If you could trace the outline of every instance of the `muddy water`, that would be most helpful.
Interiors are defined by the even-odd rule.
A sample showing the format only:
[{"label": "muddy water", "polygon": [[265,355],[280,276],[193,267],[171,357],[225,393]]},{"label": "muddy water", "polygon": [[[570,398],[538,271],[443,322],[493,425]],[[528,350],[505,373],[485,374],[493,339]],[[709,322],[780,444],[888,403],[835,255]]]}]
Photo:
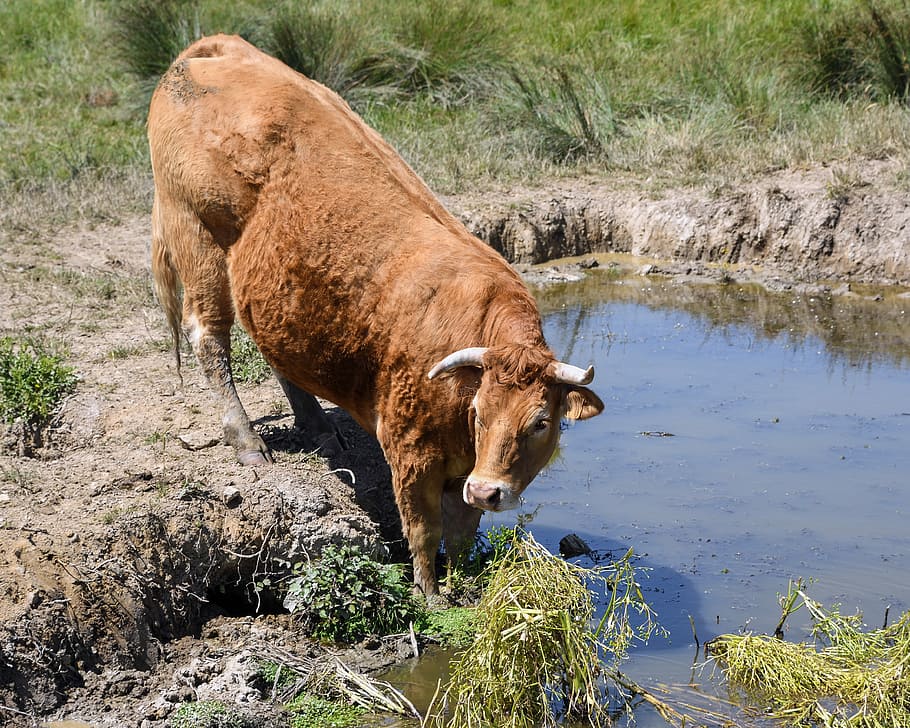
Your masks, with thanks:
[{"label": "muddy water", "polygon": [[[651,573],[641,586],[670,635],[635,648],[623,670],[644,684],[688,684],[693,677],[696,642],[737,630],[772,631],[779,617],[776,594],[787,590],[789,578],[814,579],[808,592],[823,603],[841,603],[844,611],[862,610],[871,626],[880,626],[889,605],[892,618],[910,606],[910,300],[893,291],[834,297],[791,292],[778,294],[736,285],[681,284],[639,277],[623,278],[599,269],[581,283],[538,291],[549,342],[563,358],[577,364],[596,364],[595,388],[607,404],[603,416],[571,427],[564,435],[558,459],[528,489],[522,513],[534,514],[530,528],[537,539],[554,551],[563,534],[578,533],[593,549],[620,555],[632,546]],[[403,682],[433,683],[443,661],[421,663]],[[708,673],[695,671],[694,679],[706,693],[724,694]],[[638,727],[666,725],[644,707],[635,712]],[[482,526],[515,523],[515,513],[483,518]],[[806,625],[795,617],[789,622],[790,638],[804,637]]]}]

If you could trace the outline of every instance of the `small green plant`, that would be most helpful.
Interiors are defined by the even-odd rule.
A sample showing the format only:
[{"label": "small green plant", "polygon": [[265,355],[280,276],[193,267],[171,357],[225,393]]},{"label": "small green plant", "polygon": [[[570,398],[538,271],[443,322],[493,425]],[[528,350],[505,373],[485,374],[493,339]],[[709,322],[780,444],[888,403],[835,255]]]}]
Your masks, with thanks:
[{"label": "small green plant", "polygon": [[168,728],[253,728],[259,724],[249,717],[220,701],[213,700],[184,703],[169,717],[167,722]]},{"label": "small green plant", "polygon": [[344,728],[362,725],[362,716],[366,712],[363,708],[339,702],[326,700],[308,693],[302,693],[284,707],[292,713],[291,728]]},{"label": "small green plant", "polygon": [[145,349],[144,346],[136,344],[113,347],[107,354],[107,358],[115,361],[129,358],[143,353]]},{"label": "small green plant", "polygon": [[319,639],[352,643],[372,634],[384,635],[406,630],[409,624],[419,618],[423,610],[413,595],[411,585],[403,576],[403,566],[394,564],[381,564],[368,557],[358,547],[329,545],[323,552],[321,559],[304,564],[298,576],[291,578],[284,604],[289,610],[302,616],[308,630]]},{"label": "small green plant", "polygon": [[75,388],[77,379],[73,369],[63,364],[61,356],[50,352],[38,343],[18,342],[9,337],[2,337],[0,341],[0,419],[19,431],[20,454],[28,456],[42,444],[44,430],[62,402],[63,398]]},{"label": "small green plant", "polygon": [[478,618],[476,609],[468,607],[454,607],[448,609],[428,612],[419,619],[416,625],[417,632],[438,638],[445,647],[464,648],[472,643],[476,635]]},{"label": "small green plant", "polygon": [[261,659],[257,661],[256,679],[259,684],[270,691],[276,688],[284,688],[295,684],[301,677],[301,673],[294,669],[276,661],[267,659]]},{"label": "small green plant", "polygon": [[231,337],[231,369],[235,381],[250,384],[257,384],[266,380],[272,373],[271,368],[262,356],[256,345],[247,333],[236,325],[232,330]]}]

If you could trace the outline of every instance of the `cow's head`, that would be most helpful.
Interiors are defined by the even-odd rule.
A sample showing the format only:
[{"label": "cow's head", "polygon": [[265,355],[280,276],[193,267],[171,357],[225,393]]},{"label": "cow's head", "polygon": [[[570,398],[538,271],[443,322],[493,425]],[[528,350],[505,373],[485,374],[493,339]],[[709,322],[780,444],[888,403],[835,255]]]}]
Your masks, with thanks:
[{"label": "cow's head", "polygon": [[585,370],[555,360],[547,350],[540,347],[506,345],[489,348],[474,347],[457,351],[436,364],[428,374],[431,379],[443,373],[472,374],[476,391],[469,412],[469,426],[475,446],[475,465],[465,482],[463,496],[467,504],[483,510],[500,511],[517,507],[522,493],[530,482],[549,461],[557,445],[561,419],[587,419],[600,413],[604,406],[599,397],[584,386],[593,380],[593,366]]}]

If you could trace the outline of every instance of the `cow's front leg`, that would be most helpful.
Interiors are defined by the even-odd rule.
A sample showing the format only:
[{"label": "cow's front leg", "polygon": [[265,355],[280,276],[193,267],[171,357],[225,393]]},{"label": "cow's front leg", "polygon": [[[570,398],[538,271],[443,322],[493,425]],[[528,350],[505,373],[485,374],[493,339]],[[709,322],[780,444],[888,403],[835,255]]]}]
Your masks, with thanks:
[{"label": "cow's front leg", "polygon": [[467,504],[464,500],[462,490],[464,479],[459,480],[448,485],[443,494],[442,503],[443,535],[447,560],[447,568],[450,575],[453,568],[463,565],[470,553],[483,512]]},{"label": "cow's front leg", "polygon": [[414,581],[417,588],[427,596],[437,595],[439,591],[435,567],[436,556],[442,539],[442,479],[439,475],[417,477],[407,482],[400,482],[393,472],[393,484],[401,520],[403,533],[408,542],[413,563]]},{"label": "cow's front leg", "polygon": [[236,392],[230,366],[230,329],[207,327],[201,324],[195,316],[189,316],[185,319],[185,329],[204,374],[223,407],[222,420],[225,442],[234,448],[239,462],[245,465],[257,465],[273,462],[268,447],[254,430]]},{"label": "cow's front leg", "polygon": [[295,419],[294,423],[296,428],[312,435],[314,443],[319,453],[327,457],[331,457],[347,449],[347,445],[341,433],[331,422],[315,397],[295,385],[279,373],[273,370],[291,406]]}]

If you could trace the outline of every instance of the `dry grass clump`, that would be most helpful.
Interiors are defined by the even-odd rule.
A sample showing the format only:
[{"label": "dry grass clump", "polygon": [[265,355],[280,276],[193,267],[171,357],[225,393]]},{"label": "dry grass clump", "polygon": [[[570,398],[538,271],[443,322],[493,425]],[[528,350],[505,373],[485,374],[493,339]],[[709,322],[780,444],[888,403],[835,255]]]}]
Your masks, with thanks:
[{"label": "dry grass clump", "polygon": [[[564,717],[582,718],[593,726],[608,725],[608,682],[635,639],[645,640],[658,628],[637,584],[632,551],[610,566],[588,570],[551,554],[528,534],[519,534],[495,569],[479,605],[478,634],[473,644],[454,662],[448,687],[430,711],[423,725],[465,728],[534,728],[557,725]],[[596,622],[591,585],[611,596],[603,617]]]},{"label": "dry grass clump", "polygon": [[784,599],[784,619],[804,605],[811,615],[816,644],[796,644],[766,635],[722,635],[710,643],[711,652],[732,684],[742,688],[750,699],[770,707],[773,717],[792,725],[821,725],[833,728],[890,728],[910,725],[910,612],[905,613],[895,624],[878,629],[862,631],[862,615],[841,615],[836,609],[826,610],[806,595],[797,581]]}]

